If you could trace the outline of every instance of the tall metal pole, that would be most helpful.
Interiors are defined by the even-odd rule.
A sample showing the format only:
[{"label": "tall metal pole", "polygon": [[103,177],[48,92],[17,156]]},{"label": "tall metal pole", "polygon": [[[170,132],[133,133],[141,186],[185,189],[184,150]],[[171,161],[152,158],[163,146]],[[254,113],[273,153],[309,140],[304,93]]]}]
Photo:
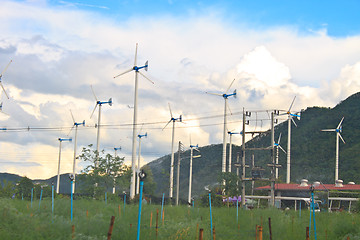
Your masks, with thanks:
[{"label": "tall metal pole", "polygon": [[274,147],[274,112],[271,112],[271,147],[272,145],[271,152],[271,160],[272,164],[271,177],[271,191],[270,206],[274,207],[275,205],[275,164]]},{"label": "tall metal pole", "polygon": [[73,167],[73,175],[74,177],[72,189],[72,193],[75,193],[75,180],[76,164],[76,156],[77,140],[77,135],[78,125],[75,125],[75,135],[74,148],[74,152]]},{"label": "tall metal pole", "polygon": [[60,170],[61,154],[61,148],[62,142],[60,138],[59,139],[59,154],[58,167],[57,182],[56,191],[57,195],[59,193],[60,177]]},{"label": "tall metal pole", "polygon": [[[137,173],[141,172],[140,171],[140,166],[141,150],[141,137],[139,137],[138,155]],[[139,194],[140,178],[138,173],[137,175],[136,190],[136,194]]]},{"label": "tall metal pole", "polygon": [[338,175],[339,163],[339,134],[340,133],[336,132],[336,157],[335,172],[335,181],[339,180],[338,179]]},{"label": "tall metal pole", "polygon": [[176,195],[176,205],[180,204],[179,203],[179,192],[180,178],[179,180],[180,176],[180,170],[181,154],[181,146],[182,144],[180,140],[179,142],[178,150],[178,154],[177,171],[177,178]]},{"label": "tall metal pole", "polygon": [[101,108],[102,104],[99,104],[98,122],[97,127],[97,141],[96,148],[97,154],[96,158],[95,167],[98,167],[99,163],[98,160],[99,162],[99,153],[100,137],[100,131],[101,115]]},{"label": "tall metal pole", "polygon": [[[290,150],[291,148],[291,116],[289,112],[288,117],[288,135],[287,152],[287,168],[286,183],[289,184],[290,182],[290,168],[291,162],[290,158],[291,154]],[[273,141],[272,144],[273,145],[274,145]]]},{"label": "tall metal pole", "polygon": [[245,208],[245,168],[246,170],[245,165],[245,120],[246,122],[245,116],[245,112],[243,108],[243,122],[242,139],[242,178],[241,176],[242,181],[241,198],[241,203],[243,208]]},{"label": "tall metal pole", "polygon": [[[227,98],[224,98],[225,102],[224,111],[224,119],[223,136],[223,144],[222,161],[222,172],[226,172],[226,148],[227,142],[226,144],[227,128]],[[225,181],[222,183],[225,184]]]},{"label": "tall metal pole", "polygon": [[[130,199],[133,199],[135,195],[135,191],[136,171],[136,147],[137,127],[137,111],[138,91],[138,71],[135,71],[135,79],[134,108],[133,126],[133,130],[132,149],[132,174],[131,178],[130,195]],[[135,58],[135,67],[136,65],[136,56]],[[137,48],[136,46],[136,50],[137,52]]]},{"label": "tall metal pole", "polygon": [[190,164],[189,177],[189,184],[188,197],[188,201],[190,207],[191,204],[191,198],[192,182],[192,167],[193,153],[193,149],[191,146],[190,153],[190,162],[189,166]]},{"label": "tall metal pole", "polygon": [[173,180],[174,164],[174,145],[175,129],[175,120],[173,120],[172,138],[171,155],[170,173],[170,183],[169,194],[170,202],[173,197]]},{"label": "tall metal pole", "polygon": [[228,172],[231,173],[232,156],[232,137],[233,133],[230,132],[229,134],[230,136],[228,137],[230,137],[229,152],[229,157],[228,168]]},{"label": "tall metal pole", "polygon": [[[276,162],[275,160],[277,166],[279,162],[279,145],[277,145],[276,148]],[[278,168],[276,168],[275,173],[275,178],[278,179]]]},{"label": "tall metal pole", "polygon": [[[251,189],[251,195],[255,194],[254,193],[254,186],[255,182],[256,181],[252,180],[251,185],[252,186]],[[254,154],[252,154],[252,168],[256,167],[255,166],[255,163]]]}]

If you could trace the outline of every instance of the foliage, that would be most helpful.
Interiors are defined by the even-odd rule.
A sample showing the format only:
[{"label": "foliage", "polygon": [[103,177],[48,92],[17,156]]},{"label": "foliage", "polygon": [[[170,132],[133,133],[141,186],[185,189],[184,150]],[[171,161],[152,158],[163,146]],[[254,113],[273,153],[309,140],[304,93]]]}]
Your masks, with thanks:
[{"label": "foliage", "polygon": [[16,191],[18,195],[19,198],[30,199],[31,197],[31,189],[32,189],[34,185],[31,179],[30,179],[25,176],[26,177],[22,177],[16,186]]},{"label": "foliage", "polygon": [[11,198],[14,194],[15,193],[14,184],[11,182],[4,180],[3,181],[0,185],[0,197],[4,197]]},{"label": "foliage", "polygon": [[150,167],[149,166],[145,166],[141,169],[146,173],[146,178],[144,180],[143,190],[144,194],[153,195],[156,188],[156,183],[154,181],[153,175]]},{"label": "foliage", "polygon": [[118,187],[124,184],[129,185],[131,173],[129,167],[124,164],[124,158],[116,157],[108,153],[106,155],[104,150],[98,153],[96,150],[91,149],[92,145],[91,144],[86,148],[85,146],[82,150],[82,154],[78,157],[83,161],[90,164],[83,170],[81,174],[77,176],[77,180],[79,183],[79,192],[84,194],[93,195],[94,197],[101,198],[103,197],[103,193],[110,190],[114,187]]},{"label": "foliage", "polygon": [[236,174],[228,172],[224,172],[219,175],[219,179],[218,181],[223,183],[224,181],[225,183],[226,184],[222,186],[223,189],[227,196],[236,196],[240,195],[241,191],[241,187],[239,187],[241,184],[240,179]]},{"label": "foliage", "polygon": [[[106,239],[109,228],[110,216],[116,216],[111,239],[135,239],[137,234],[138,205],[124,205],[118,201],[106,203],[102,201],[84,199],[80,200],[74,200],[74,217],[72,222],[70,218],[70,198],[57,198],[54,205],[54,214],[52,216],[51,199],[44,199],[39,207],[38,201],[31,207],[29,201],[15,200],[0,198],[0,204],[2,208],[0,214],[0,239],[72,239],[72,225],[76,226],[73,239]],[[216,230],[216,239],[254,239],[256,225],[263,225],[263,239],[270,239],[268,223],[268,219],[271,218],[272,239],[288,239],[297,240],[304,239],[306,229],[309,225],[309,211],[303,209],[300,216],[298,211],[282,211],[274,209],[261,209],[245,210],[234,207],[212,207],[212,223]],[[140,239],[195,239],[199,234],[199,229],[204,229],[204,239],[212,239],[210,233],[210,212],[208,207],[202,207],[174,206],[164,205],[164,223],[161,218],[161,205],[145,204],[142,207],[142,215],[140,231]],[[329,213],[320,211],[316,216],[316,227],[318,239],[360,239],[360,229],[358,225],[360,218],[360,214],[350,214],[346,212]],[[156,220],[158,210],[158,233],[156,238]],[[311,239],[315,235],[312,227],[311,232]]]}]

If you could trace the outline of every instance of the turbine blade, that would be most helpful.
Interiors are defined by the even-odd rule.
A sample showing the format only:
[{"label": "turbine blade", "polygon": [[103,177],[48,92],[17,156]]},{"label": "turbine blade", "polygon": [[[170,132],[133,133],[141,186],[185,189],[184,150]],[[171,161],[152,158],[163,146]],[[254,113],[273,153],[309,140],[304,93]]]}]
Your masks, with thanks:
[{"label": "turbine blade", "polygon": [[0,84],[3,91],[8,99],[9,99],[9,97],[6,91],[5,90],[5,89],[2,84],[0,80]]},{"label": "turbine blade", "polygon": [[12,61],[11,59],[10,61],[2,72],[1,71],[0,78],[1,78],[4,73],[5,73]]},{"label": "turbine blade", "polygon": [[74,124],[75,122],[75,120],[71,110],[70,108],[70,112],[73,122]]},{"label": "turbine blade", "polygon": [[335,132],[337,130],[335,129],[324,129],[320,131],[329,132]]},{"label": "turbine blade", "polygon": [[97,102],[98,100],[93,89],[92,85],[90,85],[91,87],[92,92],[94,97]]},{"label": "turbine blade", "polygon": [[74,125],[73,125],[70,130],[66,136],[70,136],[69,135],[73,129],[74,127]]},{"label": "turbine blade", "polygon": [[290,112],[291,109],[295,100],[296,96],[295,96],[289,108],[288,112]]},{"label": "turbine blade", "polygon": [[190,135],[190,147],[191,145],[191,133]]},{"label": "turbine blade", "polygon": [[234,78],[233,80],[225,92],[226,93],[227,93],[233,84],[235,80]]},{"label": "turbine blade", "polygon": [[338,134],[340,138],[343,142],[345,145],[345,142],[340,133],[336,133]]},{"label": "turbine blade", "polygon": [[173,118],[172,109],[171,111],[170,103],[168,103],[169,110],[171,115],[171,118]]},{"label": "turbine blade", "polygon": [[291,116],[291,119],[294,125],[297,127],[297,125],[293,118]]},{"label": "turbine blade", "polygon": [[144,122],[141,126],[139,133],[140,134],[141,134],[144,124]]},{"label": "turbine blade", "polygon": [[343,116],[338,126],[337,125],[337,129],[339,129],[344,119],[344,118]]},{"label": "turbine blade", "polygon": [[227,106],[227,107],[230,113],[231,116],[232,114],[231,110],[228,103]]},{"label": "turbine blade", "polygon": [[139,72],[141,76],[142,74],[142,76],[153,84],[155,83],[151,80],[141,72],[139,70],[138,74]]},{"label": "turbine blade", "polygon": [[169,120],[165,126],[164,126],[162,130],[164,130],[172,120]]},{"label": "turbine blade", "polygon": [[278,144],[280,144],[281,137],[281,133],[280,132],[278,140]]},{"label": "turbine blade", "polygon": [[282,145],[278,145],[278,146],[286,155],[286,151],[280,146]]},{"label": "turbine blade", "polygon": [[96,109],[98,104],[96,102],[96,104],[93,111],[92,112],[92,113],[90,117],[91,119]]},{"label": "turbine blade", "polygon": [[206,92],[204,93],[213,95],[222,96],[224,95],[222,94],[216,93]]},{"label": "turbine blade", "polygon": [[138,43],[136,43],[135,57],[134,62],[134,66],[136,66],[137,62],[137,55]]},{"label": "turbine blade", "polygon": [[126,71],[115,76],[113,77],[116,78],[125,74],[132,71],[133,70],[135,69],[133,68],[127,70]]}]

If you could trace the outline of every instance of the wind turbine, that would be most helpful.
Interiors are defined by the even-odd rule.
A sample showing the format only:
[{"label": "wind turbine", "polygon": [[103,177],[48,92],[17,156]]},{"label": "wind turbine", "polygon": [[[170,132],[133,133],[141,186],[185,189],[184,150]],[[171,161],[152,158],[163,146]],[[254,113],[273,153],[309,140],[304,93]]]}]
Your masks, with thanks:
[{"label": "wind turbine", "polygon": [[222,172],[226,172],[226,143],[227,125],[227,110],[228,106],[227,103],[228,97],[234,96],[235,99],[236,97],[236,88],[233,93],[229,94],[228,93],[228,92],[230,89],[235,80],[235,78],[231,83],[227,89],[224,94],[212,93],[206,92],[206,93],[219,96],[222,96],[224,99],[225,104],[224,109],[224,119],[223,138],[223,144],[222,163]]},{"label": "wind turbine", "polygon": [[5,88],[3,86],[2,81],[2,77],[4,73],[5,73],[12,61],[11,59],[10,61],[3,71],[1,72],[0,77],[0,85],[7,98],[9,99],[9,97],[5,90]]},{"label": "wind turbine", "polygon": [[121,76],[129,72],[134,71],[135,71],[135,82],[134,103],[134,107],[133,128],[132,149],[132,172],[130,188],[130,199],[133,199],[135,195],[135,190],[136,170],[136,148],[137,126],[137,112],[138,90],[138,74],[142,75],[145,78],[153,84],[155,83],[152,81],[141,72],[139,70],[143,68],[144,68],[146,72],[148,68],[148,61],[146,61],[144,66],[137,66],[137,52],[138,44],[136,44],[135,56],[134,65],[132,68],[122,73],[115,76],[114,78]]},{"label": "wind turbine", "polygon": [[339,159],[339,138],[341,139],[344,144],[345,144],[345,142],[340,133],[342,132],[342,123],[344,119],[344,117],[343,117],[338,125],[336,129],[325,129],[320,131],[323,131],[336,132],[336,156],[335,173],[335,181],[339,180],[338,179],[338,175]]},{"label": "wind turbine", "polygon": [[173,180],[174,162],[174,147],[175,129],[175,122],[177,121],[182,122],[182,116],[181,114],[179,118],[174,118],[171,110],[170,103],[168,103],[171,118],[167,123],[162,130],[163,130],[167,127],[170,122],[173,122],[172,133],[172,138],[171,155],[170,173],[170,184],[169,197],[172,198],[173,196]]},{"label": "wind turbine", "polygon": [[296,96],[295,96],[290,106],[288,111],[284,114],[288,115],[288,134],[287,153],[287,168],[286,183],[289,184],[290,182],[290,171],[291,159],[290,161],[291,153],[291,123],[292,121],[295,126],[297,126],[297,125],[293,119],[293,117],[297,117],[299,121],[300,119],[300,114],[298,113],[295,114],[291,113],[291,109],[295,100]]},{"label": "wind turbine", "polygon": [[100,140],[100,131],[101,113],[101,106],[104,104],[110,104],[108,105],[112,106],[112,98],[108,98],[110,99],[107,101],[103,101],[103,102],[98,100],[93,89],[92,85],[91,84],[91,89],[93,94],[96,101],[96,103],[91,115],[90,117],[91,119],[98,105],[99,107],[98,119],[97,130],[97,143],[96,148],[97,154],[97,158],[95,162],[95,167],[99,166],[98,165],[99,148]]},{"label": "wind turbine", "polygon": [[72,138],[66,138],[68,139],[62,138],[58,138],[59,142],[59,154],[58,167],[57,182],[56,191],[57,195],[59,193],[60,179],[60,170],[61,154],[61,149],[62,143],[63,141],[67,141],[71,142],[72,140]]},{"label": "wind turbine", "polygon": [[[138,136],[137,136],[139,139],[138,156],[137,173],[141,172],[140,171],[140,167],[141,151],[141,141],[142,137],[148,138],[147,137],[147,131],[146,133],[142,135],[143,134],[138,134]],[[139,188],[140,178],[138,173],[137,175],[137,179],[136,190],[136,194],[139,194]]]},{"label": "wind turbine", "polygon": [[81,125],[85,126],[85,120],[82,121],[84,122],[77,123],[74,118],[71,109],[70,112],[73,121],[73,125],[68,135],[70,134],[70,133],[73,129],[75,127],[74,147],[74,151],[73,168],[73,174],[74,178],[72,182],[73,186],[72,187],[72,193],[75,193],[75,186],[76,164],[76,159],[77,141],[77,134],[78,126]]},{"label": "wind turbine", "polygon": [[[278,143],[274,142],[275,149],[276,147],[276,162],[275,160],[276,165],[278,165],[279,157],[279,147],[286,155],[286,151],[281,147],[280,143],[281,137],[281,132],[279,135],[278,142],[276,142]],[[278,179],[278,168],[276,168],[275,173],[275,178]]]},{"label": "wind turbine", "polygon": [[[113,183],[113,192],[111,193],[115,194],[116,189],[115,184],[116,186],[116,176],[114,176]],[[120,148],[122,147],[114,147],[113,150],[114,148],[115,155],[114,155],[116,159],[117,155],[117,151],[122,149]]]},{"label": "wind turbine", "polygon": [[228,168],[228,172],[232,173],[231,172],[232,156],[232,135],[237,134],[243,134],[240,132],[235,132],[229,131],[227,132],[229,135],[230,140],[229,151],[229,157]]},{"label": "wind turbine", "polygon": [[191,139],[190,141],[190,162],[189,166],[190,164],[189,177],[189,184],[188,197],[188,201],[189,207],[191,204],[191,200],[192,184],[192,162],[193,158],[197,158],[202,156],[201,155],[193,156],[193,151],[194,149],[200,153],[200,151],[198,149],[198,144],[196,145],[192,145],[191,143]]}]

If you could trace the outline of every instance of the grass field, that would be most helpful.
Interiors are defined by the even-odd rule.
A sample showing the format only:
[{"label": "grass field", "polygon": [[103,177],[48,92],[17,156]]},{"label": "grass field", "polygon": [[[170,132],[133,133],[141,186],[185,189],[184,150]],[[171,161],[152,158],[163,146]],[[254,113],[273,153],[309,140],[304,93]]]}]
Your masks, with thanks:
[{"label": "grass field", "polygon": [[[44,199],[39,207],[39,200],[34,201],[31,208],[31,201],[6,199],[0,199],[0,205],[2,210],[0,214],[0,239],[73,239],[107,239],[111,216],[115,216],[115,221],[111,239],[136,239],[138,212],[138,205],[124,205],[122,201],[109,203],[101,201],[83,199],[74,201],[74,209],[73,222],[70,218],[70,199],[58,197],[55,201],[54,214],[52,214],[51,199]],[[271,218],[272,239],[287,240],[305,239],[306,228],[309,224],[309,210],[302,210],[300,217],[299,211],[283,211],[275,209],[265,209],[243,210],[239,208],[238,221],[236,207],[212,208],[212,218],[216,233],[216,239],[255,239],[255,231],[256,225],[263,225],[263,239],[270,239],[268,219]],[[198,239],[199,228],[204,229],[204,239],[212,239],[210,228],[210,217],[209,208],[180,206],[164,205],[164,221],[161,220],[161,206],[147,204],[142,207],[141,231],[140,239]],[[318,212],[316,216],[317,239],[327,239],[331,240],[340,239],[360,239],[360,214],[350,214],[346,212],[328,213]],[[157,208],[159,212],[158,221],[158,233],[156,236],[156,216]],[[310,239],[314,239],[313,225]],[[72,231],[73,224],[75,228],[74,234]]]}]

